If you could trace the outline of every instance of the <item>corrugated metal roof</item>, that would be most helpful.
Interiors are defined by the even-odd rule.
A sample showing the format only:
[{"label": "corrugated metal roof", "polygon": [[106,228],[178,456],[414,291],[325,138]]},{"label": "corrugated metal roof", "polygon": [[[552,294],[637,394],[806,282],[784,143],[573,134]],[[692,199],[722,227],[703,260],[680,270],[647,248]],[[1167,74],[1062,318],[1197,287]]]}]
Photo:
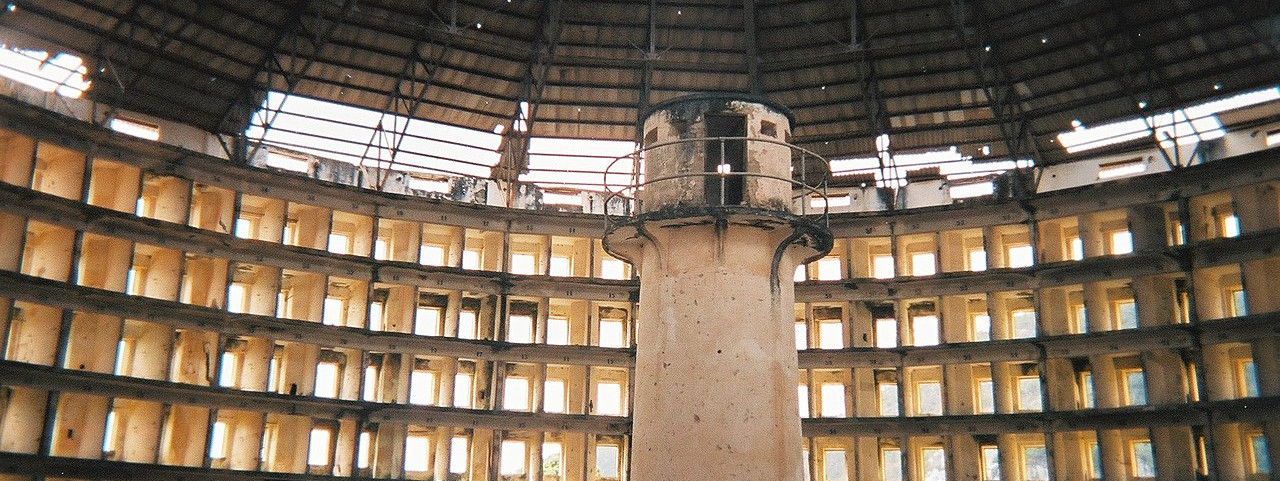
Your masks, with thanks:
[{"label": "corrugated metal roof", "polygon": [[[535,102],[532,135],[633,140],[639,109],[682,94],[708,91],[755,92],[790,108],[796,116],[792,141],[830,157],[868,155],[877,134],[889,132],[898,151],[956,147],[969,154],[990,145],[990,158],[1020,157],[1050,164],[1067,156],[1050,141],[1075,119],[1090,123],[1170,109],[1230,92],[1271,85],[1280,79],[1279,3],[1274,1],[1158,0],[822,0],[666,1],[466,0],[439,2],[396,0],[43,0],[15,2],[17,9],[0,15],[0,36],[8,42],[74,52],[86,60],[94,84],[88,94],[99,101],[225,133],[242,133],[267,90],[283,91],[378,110],[389,108],[421,118],[486,131],[512,122],[520,101]],[[1031,143],[1006,137],[1023,131]]]}]

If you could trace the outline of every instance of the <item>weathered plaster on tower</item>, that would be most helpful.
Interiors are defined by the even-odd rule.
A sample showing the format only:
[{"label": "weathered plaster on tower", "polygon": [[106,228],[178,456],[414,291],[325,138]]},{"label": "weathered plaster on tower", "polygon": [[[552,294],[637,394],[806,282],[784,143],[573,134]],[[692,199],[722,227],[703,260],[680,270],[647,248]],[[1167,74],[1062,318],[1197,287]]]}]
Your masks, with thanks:
[{"label": "weathered plaster on tower", "polygon": [[[660,145],[646,156],[646,177],[652,183],[642,192],[643,213],[614,229],[605,239],[610,250],[634,263],[643,277],[637,323],[637,355],[633,422],[632,477],[642,481],[709,480],[799,480],[803,478],[802,442],[796,394],[797,361],[792,323],[794,288],[790,274],[796,266],[830,249],[830,235],[822,226],[789,213],[791,152],[786,145],[749,141],[736,165],[751,173],[774,177],[746,177],[739,203],[722,202],[705,182],[725,183],[723,176],[678,176],[716,170],[703,168],[722,161],[705,162],[709,151],[729,152],[715,140],[662,143],[705,137],[761,137],[762,122],[780,138],[789,129],[786,114],[769,105],[715,97],[692,97],[657,106],[644,125],[651,145]],[[746,133],[707,132],[707,115],[742,116]]]}]

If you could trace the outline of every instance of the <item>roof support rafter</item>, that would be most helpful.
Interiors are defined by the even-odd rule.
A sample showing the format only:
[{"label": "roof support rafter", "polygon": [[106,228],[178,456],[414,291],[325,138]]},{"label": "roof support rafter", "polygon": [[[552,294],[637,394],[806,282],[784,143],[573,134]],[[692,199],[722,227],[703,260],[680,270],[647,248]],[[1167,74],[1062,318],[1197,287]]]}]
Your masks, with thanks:
[{"label": "roof support rafter", "polygon": [[637,144],[641,144],[643,140],[643,120],[640,116],[648,109],[651,102],[653,67],[659,56],[657,49],[657,26],[657,5],[656,0],[649,0],[648,15],[647,44],[642,65],[640,93],[637,107],[636,132],[635,139]]},{"label": "roof support rafter", "polygon": [[743,17],[746,47],[746,63],[750,93],[758,96],[762,94],[760,75],[757,28],[756,9],[755,0],[744,0],[744,8]]},{"label": "roof support rafter", "polygon": [[[415,40],[400,74],[384,108],[381,113],[379,122],[373,132],[360,161],[361,166],[375,147],[388,152],[387,163],[389,168],[397,163],[396,158],[406,137],[409,124],[424,102],[438,72],[443,59],[452,47],[451,36],[446,37],[446,42],[440,45],[429,42],[425,34]],[[390,168],[382,171],[383,158],[374,159],[379,172],[374,188],[381,189],[387,178],[392,172]],[[436,54],[428,61],[422,53],[422,49],[431,45],[436,46]],[[389,130],[385,123],[389,114],[393,117],[393,124]],[[420,77],[419,70],[424,73]]]},{"label": "roof support rafter", "polygon": [[[269,77],[274,70],[270,70],[273,66],[277,69],[284,70],[277,56],[286,38],[296,38],[296,34],[302,26],[302,18],[308,8],[310,0],[296,0],[289,12],[286,23],[276,30],[269,46],[258,61],[255,73],[239,86],[239,92],[236,96],[237,100],[228,106],[221,118],[219,125],[226,125],[238,109],[246,118],[257,106],[256,96],[257,78],[265,74]],[[246,125],[250,122],[245,120],[242,124]],[[265,83],[270,86],[270,81]]]},{"label": "roof support rafter", "polygon": [[998,53],[991,48],[989,34],[984,27],[989,23],[979,1],[969,5],[963,0],[952,0],[951,5],[957,37],[963,44],[972,39],[971,45],[963,47],[966,56],[992,111],[1006,147],[1006,154],[1015,161],[1030,157],[1036,165],[1042,165],[1043,159],[1040,147],[1030,134],[1028,117],[1006,66],[998,61]]},{"label": "roof support rafter", "polygon": [[[278,35],[273,48],[260,62],[259,74],[249,78],[242,86],[243,93],[240,97],[248,115],[252,116],[254,100],[261,90],[272,88],[275,77],[279,76],[284,81],[286,88],[283,94],[286,98],[294,93],[303,78],[314,64],[324,46],[341,23],[337,21],[331,21],[324,30],[317,30],[313,36],[298,35],[297,32],[305,30],[304,19],[312,0],[299,0],[294,11],[298,13],[288,27],[289,33]],[[282,110],[282,106],[273,111],[269,108],[262,113],[262,133],[250,147],[242,132],[238,136],[239,147],[236,152],[244,152],[243,157],[232,157],[245,162],[255,157],[269,131]],[[293,44],[288,53],[289,59],[286,65],[282,65],[277,57],[281,54],[286,40]],[[355,0],[344,0],[339,16],[345,16],[353,10]],[[321,11],[315,10],[315,17],[318,27],[323,25],[324,17]],[[303,43],[311,44],[311,55],[302,54]],[[256,78],[260,76],[265,76],[260,85]],[[252,124],[251,119],[245,124]],[[277,68],[268,68],[273,65]]]},{"label": "roof support rafter", "polygon": [[[1100,65],[1106,70],[1108,77],[1116,79],[1135,114],[1146,122],[1151,134],[1152,144],[1161,154],[1164,161],[1172,168],[1180,167],[1181,162],[1174,157],[1178,155],[1176,143],[1173,147],[1173,155],[1163,146],[1153,122],[1145,120],[1152,116],[1151,109],[1147,108],[1149,101],[1154,101],[1153,95],[1160,90],[1147,91],[1147,101],[1139,97],[1135,83],[1137,76],[1134,71],[1135,67],[1141,68],[1147,77],[1148,84],[1154,85],[1159,84],[1164,93],[1170,97],[1168,103],[1171,107],[1171,112],[1180,108],[1181,103],[1177,96],[1176,91],[1169,86],[1157,66],[1152,64],[1146,51],[1135,52],[1136,33],[1123,12],[1124,5],[1119,5],[1113,0],[1108,0],[1108,4],[1115,17],[1115,21],[1122,26],[1118,37],[1090,28],[1094,23],[1081,21],[1079,10],[1075,10],[1079,25],[1087,30],[1090,45],[1097,51]],[[1107,38],[1116,38],[1119,43],[1118,54],[1108,47]],[[1150,81],[1152,76],[1156,76],[1157,82]],[[1131,61],[1121,61],[1116,59],[1123,59]],[[1137,62],[1132,61],[1137,56]]]},{"label": "roof support rafter", "polygon": [[860,68],[860,85],[862,92],[862,100],[869,127],[876,131],[877,157],[882,179],[888,181],[896,175],[891,146],[887,144],[881,147],[879,137],[889,135],[892,126],[887,116],[887,109],[868,45],[869,39],[865,34],[865,21],[859,14],[859,0],[848,0],[851,30],[850,46],[858,56]]},{"label": "roof support rafter", "polygon": [[[164,26],[155,27],[145,24],[142,15],[142,7],[148,4],[143,0],[137,0],[131,4],[127,12],[119,18],[107,37],[99,43],[95,49],[95,57],[102,59],[108,64],[101,66],[110,70],[111,79],[120,91],[120,100],[127,98],[130,92],[152,69],[161,58],[170,60],[164,53],[188,28],[195,24],[194,13],[190,15],[181,14],[182,23],[173,33],[157,31]],[[140,60],[135,61],[135,53],[139,53],[143,46],[133,39],[142,27],[156,44],[152,47],[145,47],[151,52]],[[123,76],[119,65],[112,61],[107,51],[111,45],[121,46],[117,51],[124,57],[126,70]],[[108,102],[108,118],[112,115],[116,107]],[[211,72],[200,72],[210,74],[212,79],[218,77]],[[155,8],[168,8],[151,6]]]},{"label": "roof support rafter", "polygon": [[[529,151],[529,142],[549,69],[555,55],[561,32],[561,0],[547,0],[541,13],[540,27],[528,60],[514,111],[504,135],[501,159],[492,171],[491,178],[513,185],[518,181],[519,176],[528,171]],[[507,189],[508,205],[513,201],[516,189]]]}]

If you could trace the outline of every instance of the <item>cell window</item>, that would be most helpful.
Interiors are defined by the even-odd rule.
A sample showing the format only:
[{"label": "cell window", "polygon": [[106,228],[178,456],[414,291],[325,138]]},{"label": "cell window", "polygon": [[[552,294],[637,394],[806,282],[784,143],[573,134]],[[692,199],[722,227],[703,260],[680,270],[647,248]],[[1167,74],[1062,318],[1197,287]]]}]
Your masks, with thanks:
[{"label": "cell window", "polygon": [[927,276],[935,274],[937,270],[936,263],[936,257],[934,253],[916,253],[911,255],[912,276]]},{"label": "cell window", "polygon": [[878,348],[896,348],[898,344],[897,319],[886,318],[875,320],[875,337],[876,341],[875,346]]},{"label": "cell window", "polygon": [[476,339],[477,335],[476,329],[477,327],[477,323],[476,312],[472,311],[461,311],[459,314],[459,319],[457,337],[463,339]]},{"label": "cell window", "polygon": [[516,253],[512,254],[510,270],[511,274],[526,275],[532,275],[536,274],[536,256],[529,254]]},{"label": "cell window", "polygon": [[1007,266],[1011,268],[1018,268],[1029,267],[1034,264],[1034,253],[1031,245],[1027,244],[1016,244],[1008,246],[1006,251],[1007,257]]},{"label": "cell window", "polygon": [[1017,399],[1019,411],[1042,411],[1042,398],[1040,381],[1038,377],[1032,376],[1017,377],[1018,396]]},{"label": "cell window", "polygon": [[322,362],[317,365],[314,386],[314,395],[318,397],[332,398],[336,398],[338,394],[339,370],[339,364],[331,362]]},{"label": "cell window", "polygon": [[1091,443],[1089,446],[1088,455],[1091,479],[1102,479],[1103,467],[1102,457],[1100,445],[1096,443]]},{"label": "cell window", "polygon": [[1266,437],[1261,434],[1254,434],[1249,436],[1249,441],[1251,464],[1251,472],[1259,474],[1269,474],[1271,471],[1269,456],[1268,446]]},{"label": "cell window", "polygon": [[556,276],[565,277],[572,276],[572,263],[570,257],[557,256],[553,256],[550,258],[549,269],[550,276]]},{"label": "cell window", "polygon": [[226,423],[222,421],[216,421],[212,427],[210,439],[209,457],[213,459],[225,459],[227,452],[227,442],[228,428]]},{"label": "cell window", "polygon": [[625,340],[626,336],[624,323],[619,320],[600,320],[600,347],[621,348],[627,347]]},{"label": "cell window", "polygon": [[[373,365],[370,365],[365,368],[363,375],[361,400],[372,402],[377,402],[377,384],[379,376],[379,368]],[[411,395],[411,403],[412,401],[412,393]],[[411,385],[412,387],[412,378]]]},{"label": "cell window", "polygon": [[368,469],[372,457],[371,452],[372,437],[371,433],[366,431],[367,432],[361,432],[358,438],[356,457],[357,463],[356,467],[359,469]]},{"label": "cell window", "polygon": [[504,380],[504,386],[503,409],[513,411],[529,411],[530,395],[530,382],[529,378],[509,377]]},{"label": "cell window", "polygon": [[219,369],[218,385],[222,387],[228,387],[232,388],[237,387],[237,382],[238,366],[240,358],[236,353],[232,352],[222,352]]},{"label": "cell window", "polygon": [[617,416],[622,415],[622,386],[617,383],[598,383],[596,393],[595,414]]},{"label": "cell window", "polygon": [[601,268],[600,277],[606,279],[627,279],[626,272],[626,265],[623,261],[615,259],[603,259],[601,262]]},{"label": "cell window", "polygon": [[974,249],[969,251],[967,255],[968,269],[970,271],[984,271],[988,268],[987,263],[987,254],[985,250],[981,249]]},{"label": "cell window", "polygon": [[434,266],[444,266],[445,264],[444,250],[441,246],[427,245],[422,245],[419,250],[419,263],[423,265]]},{"label": "cell window", "polygon": [[330,452],[330,443],[332,435],[331,431],[327,429],[314,429],[310,432],[307,462],[309,466],[326,466],[329,464]]},{"label": "cell window", "polygon": [[1131,299],[1126,300],[1122,300],[1114,302],[1114,310],[1117,322],[1120,329],[1131,329],[1139,327],[1138,313],[1136,303]]},{"label": "cell window", "polygon": [[896,383],[883,382],[878,384],[878,389],[879,411],[880,416],[898,416],[900,412],[899,408],[898,387]]},{"label": "cell window", "polygon": [[842,349],[845,347],[844,340],[844,332],[843,325],[840,321],[819,321],[819,349]]},{"label": "cell window", "polygon": [[903,481],[903,467],[901,450],[896,448],[887,448],[881,450],[881,478],[885,481]]},{"label": "cell window", "polygon": [[515,476],[524,474],[526,462],[526,443],[522,441],[504,440],[501,444],[499,458],[499,474],[506,476]]},{"label": "cell window", "polygon": [[547,442],[542,444],[542,470],[544,476],[561,476],[563,460],[563,447],[561,443],[551,442]]},{"label": "cell window", "polygon": [[1232,214],[1221,217],[1220,221],[1220,225],[1222,237],[1229,238],[1240,236],[1241,231],[1239,219],[1235,214]]},{"label": "cell window", "polygon": [[546,343],[550,345],[569,345],[569,323],[568,319],[560,317],[549,317],[547,323],[547,332]]},{"label": "cell window", "polygon": [[973,337],[973,341],[991,341],[991,319],[989,315],[985,314],[978,314],[971,317]]},{"label": "cell window", "polygon": [[1048,470],[1048,460],[1046,448],[1040,444],[1035,446],[1025,446],[1023,449],[1022,464],[1024,474],[1023,478],[1027,481],[1048,481],[1049,477]]},{"label": "cell window", "polygon": [[1131,233],[1127,230],[1111,232],[1108,237],[1110,248],[1110,253],[1114,255],[1128,254],[1133,252],[1133,242]]},{"label": "cell window", "polygon": [[1036,337],[1037,333],[1037,318],[1034,310],[1030,309],[1019,309],[1011,312],[1013,324],[1013,338],[1019,339]]},{"label": "cell window", "polygon": [[843,277],[842,270],[842,264],[839,258],[831,257],[827,257],[817,261],[818,276],[818,280],[825,281],[834,280],[838,280]]},{"label": "cell window", "polygon": [[913,345],[918,346],[930,346],[940,344],[940,328],[939,319],[935,316],[919,316],[912,318],[912,327]]},{"label": "cell window", "polygon": [[994,393],[994,383],[990,380],[982,380],[977,382],[977,413],[982,414],[990,414],[995,412]]},{"label": "cell window", "polygon": [[523,343],[527,344],[533,342],[533,333],[534,329],[532,317],[524,315],[513,315],[509,316],[507,340],[513,343]]},{"label": "cell window", "polygon": [[455,437],[451,439],[450,448],[449,472],[453,474],[463,474],[468,472],[470,456],[469,455],[469,442],[467,438],[463,437]]},{"label": "cell window", "polygon": [[350,254],[350,238],[348,235],[336,233],[331,233],[328,237],[328,251],[337,254]]},{"label": "cell window", "polygon": [[1124,380],[1124,392],[1125,404],[1130,406],[1139,405],[1144,405],[1148,402],[1145,378],[1143,371],[1139,370],[1126,370],[1121,373]]},{"label": "cell window", "polygon": [[620,447],[615,445],[597,445],[596,450],[596,469],[601,479],[619,479],[620,453]]},{"label": "cell window", "polygon": [[1255,397],[1260,396],[1256,366],[1253,360],[1244,360],[1238,362],[1237,369],[1237,375],[1240,388],[1239,392],[1242,397]]},{"label": "cell window", "polygon": [[843,384],[837,383],[825,383],[820,386],[821,394],[821,413],[822,417],[846,417],[845,400],[845,388]]},{"label": "cell window", "polygon": [[946,481],[946,458],[944,449],[940,447],[926,447],[921,450],[921,461],[924,477],[924,481]]},{"label": "cell window", "polygon": [[940,382],[936,381],[925,381],[917,384],[917,415],[928,416],[943,415],[942,396],[942,387]]},{"label": "cell window", "polygon": [[323,308],[323,314],[322,318],[323,324],[333,326],[340,326],[345,325],[345,321],[347,306],[347,300],[342,298],[334,297],[325,297]]},{"label": "cell window", "polygon": [[409,391],[409,403],[419,405],[431,405],[435,403],[435,374],[429,371],[419,370],[411,371]]},{"label": "cell window", "polygon": [[415,313],[414,334],[420,335],[435,336],[440,335],[441,313],[441,309],[437,307],[417,307]]},{"label": "cell window", "polygon": [[873,273],[872,273],[874,278],[879,279],[889,279],[895,277],[895,271],[894,258],[890,255],[877,255],[872,258]]},{"label": "cell window", "polygon": [[1001,478],[1001,470],[998,447],[994,446],[981,446],[982,466],[983,466],[982,475],[982,481],[999,481]]},{"label": "cell window", "polygon": [[544,382],[544,399],[543,412],[556,413],[562,413],[566,412],[566,408],[567,388],[565,382],[561,380],[549,379]]},{"label": "cell window", "polygon": [[846,453],[842,450],[823,450],[823,481],[848,481],[848,472],[846,462]]},{"label": "cell window", "polygon": [[465,250],[463,253],[462,268],[472,270],[477,270],[481,269],[481,256],[479,251],[475,250]]},{"label": "cell window", "polygon": [[1156,474],[1155,467],[1153,448],[1150,441],[1143,440],[1141,441],[1135,441],[1130,444],[1131,458],[1131,475],[1136,478],[1154,478]]},{"label": "cell window", "polygon": [[1085,408],[1094,408],[1096,405],[1096,399],[1094,393],[1094,384],[1092,376],[1090,372],[1083,372],[1079,374],[1080,382],[1080,388],[1081,406]]},{"label": "cell window", "polygon": [[453,407],[470,408],[472,405],[472,377],[470,374],[460,373],[455,375],[453,399]]}]

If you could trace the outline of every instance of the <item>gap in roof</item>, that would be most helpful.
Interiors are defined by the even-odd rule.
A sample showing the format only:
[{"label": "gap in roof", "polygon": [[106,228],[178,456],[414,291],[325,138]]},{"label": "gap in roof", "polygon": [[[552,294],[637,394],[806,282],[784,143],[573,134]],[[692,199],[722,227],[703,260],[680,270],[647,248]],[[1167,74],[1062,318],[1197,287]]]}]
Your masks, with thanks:
[{"label": "gap in roof", "polygon": [[867,157],[853,157],[834,159],[830,161],[833,177],[860,174],[874,174],[878,187],[901,187],[906,185],[906,172],[931,167],[939,167],[939,173],[949,180],[969,179],[989,175],[997,175],[1016,168],[1025,168],[1033,165],[1031,160],[1022,160],[988,161],[974,162],[972,156],[964,155],[954,146],[949,149],[909,153],[892,153],[888,150],[889,142],[888,136],[882,135],[876,138],[877,147],[880,151],[877,156]]},{"label": "gap in roof", "polygon": [[0,44],[0,75],[18,82],[46,92],[53,92],[65,97],[79,98],[91,87],[91,81],[86,79],[87,69],[80,57],[66,53],[60,53],[53,55],[46,51],[13,47],[6,44]]},{"label": "gap in roof", "polygon": [[[1188,107],[1150,116],[1126,119],[1093,126],[1073,123],[1074,129],[1058,134],[1057,141],[1071,154],[1150,137],[1154,134],[1161,146],[1167,148],[1173,145],[1187,145],[1223,137],[1226,133],[1217,115],[1222,112],[1280,100],[1280,86],[1266,89],[1243,93],[1201,103]],[[1139,108],[1145,108],[1146,102],[1139,102]]]},{"label": "gap in roof", "polygon": [[[635,149],[635,143],[630,141],[535,137],[530,139],[528,172],[520,176],[521,181],[534,183],[541,186],[593,190],[622,187],[631,184],[634,162],[629,158]],[[606,180],[605,169],[610,169]]]},{"label": "gap in roof", "polygon": [[[262,139],[263,144],[306,153],[354,164],[413,172],[489,178],[493,167],[500,162],[503,125],[498,123],[493,132],[480,131],[375,111],[328,101],[270,91],[245,134],[251,139]],[[600,191],[606,189],[605,168],[611,168],[607,181],[611,186],[624,186],[632,181],[633,162],[626,160],[614,163],[615,159],[629,155],[636,149],[633,141],[532,137],[529,144],[529,166],[519,179],[540,186]],[[524,131],[530,103],[521,100],[517,117],[513,122],[515,131]]]},{"label": "gap in roof", "polygon": [[275,146],[354,164],[421,173],[435,173],[488,178],[492,167],[500,161],[499,147],[503,137],[496,134],[366,109],[333,102],[276,92],[269,92],[246,132],[247,137],[269,146]]}]

